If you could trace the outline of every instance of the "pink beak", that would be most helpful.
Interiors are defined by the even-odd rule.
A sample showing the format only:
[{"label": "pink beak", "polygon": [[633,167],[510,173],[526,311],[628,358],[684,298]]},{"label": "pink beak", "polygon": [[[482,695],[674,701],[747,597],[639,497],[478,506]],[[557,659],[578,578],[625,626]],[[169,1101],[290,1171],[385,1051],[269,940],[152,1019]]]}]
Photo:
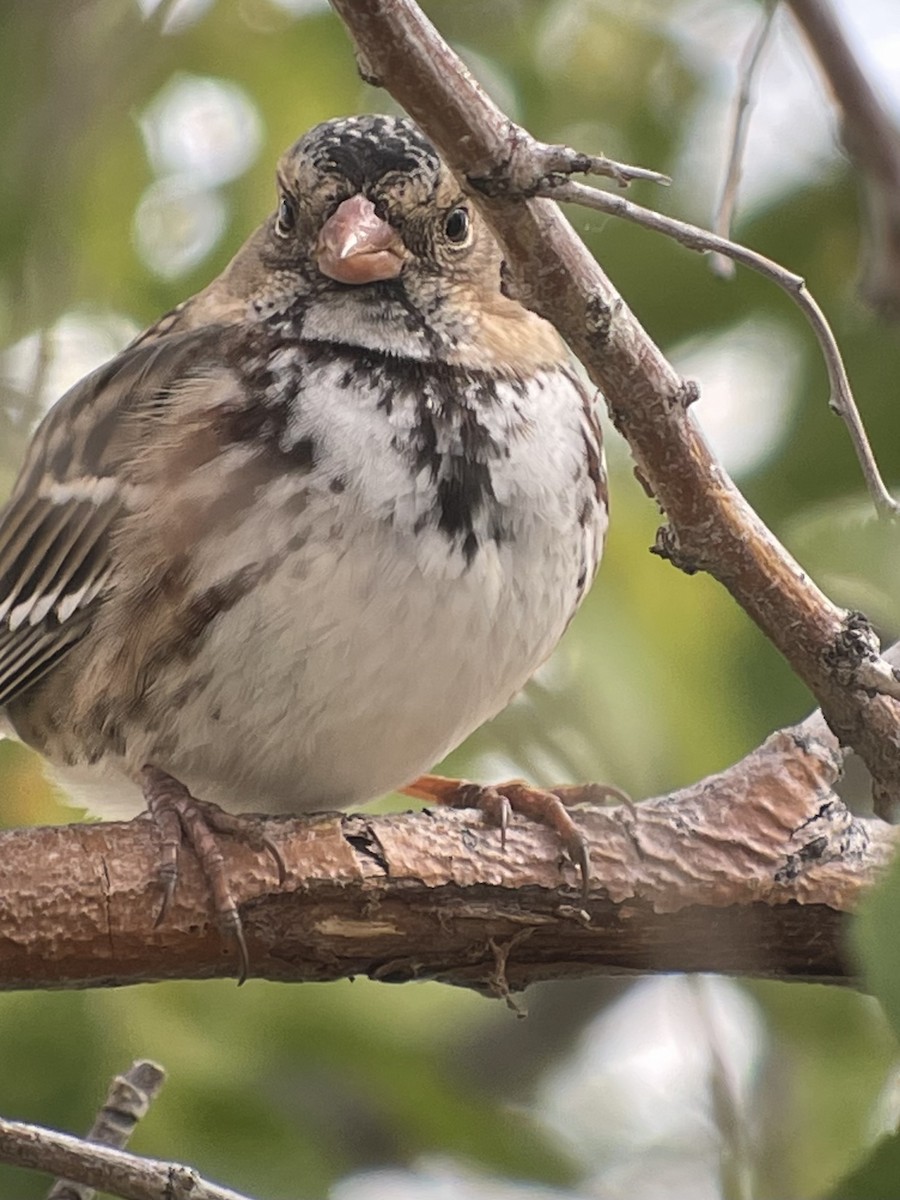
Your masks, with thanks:
[{"label": "pink beak", "polygon": [[403,244],[395,230],[376,214],[374,204],[363,196],[358,194],[343,201],[325,223],[320,232],[317,245],[317,263],[323,274],[345,284],[363,284],[397,277],[402,270],[405,254]]}]

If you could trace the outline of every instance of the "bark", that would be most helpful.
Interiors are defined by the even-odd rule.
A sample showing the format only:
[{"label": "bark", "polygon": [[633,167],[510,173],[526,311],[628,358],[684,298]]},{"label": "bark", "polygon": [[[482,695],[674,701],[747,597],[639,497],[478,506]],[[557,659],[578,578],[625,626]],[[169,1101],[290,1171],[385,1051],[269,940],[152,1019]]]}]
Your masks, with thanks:
[{"label": "bark", "polygon": [[[483,824],[479,814],[447,810],[373,817],[340,814],[267,820],[267,831],[285,859],[289,877],[280,887],[270,858],[241,844],[225,844],[226,861],[245,927],[254,977],[288,981],[325,980],[362,975],[387,982],[430,978],[505,996],[533,982],[603,973],[703,970],[786,979],[853,980],[842,942],[846,916],[888,860],[897,837],[884,823],[853,818],[832,790],[841,768],[838,745],[817,716],[799,726],[778,733],[736,766],[681,791],[633,805],[573,809],[590,842],[593,872],[590,900],[582,907],[579,878],[550,831],[515,818],[503,850],[498,831]],[[237,957],[211,920],[208,891],[191,854],[183,853],[175,904],[158,929],[157,838],[150,821],[9,831],[0,837],[0,988],[81,987],[234,975]]]},{"label": "bark", "polygon": [[145,1158],[37,1126],[0,1118],[0,1162],[77,1179],[81,1183],[126,1200],[252,1200],[247,1196],[205,1181],[191,1168],[178,1163]]}]

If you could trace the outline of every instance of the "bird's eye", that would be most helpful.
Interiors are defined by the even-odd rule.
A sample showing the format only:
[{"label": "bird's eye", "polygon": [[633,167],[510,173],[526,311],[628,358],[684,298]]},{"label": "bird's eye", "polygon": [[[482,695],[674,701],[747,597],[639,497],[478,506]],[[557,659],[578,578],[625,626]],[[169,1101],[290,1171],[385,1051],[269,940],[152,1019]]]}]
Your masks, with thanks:
[{"label": "bird's eye", "polygon": [[282,236],[286,236],[292,229],[296,221],[297,213],[296,202],[289,196],[283,195],[281,199],[276,219],[276,232]]},{"label": "bird's eye", "polygon": [[462,206],[453,209],[447,216],[444,223],[444,233],[449,241],[459,244],[467,240],[470,229],[470,218],[468,209]]}]

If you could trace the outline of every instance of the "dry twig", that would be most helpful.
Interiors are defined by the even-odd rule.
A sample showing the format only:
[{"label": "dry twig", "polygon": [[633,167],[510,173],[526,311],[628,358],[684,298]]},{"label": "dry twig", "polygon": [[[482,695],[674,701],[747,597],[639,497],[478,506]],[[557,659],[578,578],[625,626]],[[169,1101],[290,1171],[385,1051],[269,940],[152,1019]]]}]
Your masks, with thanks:
[{"label": "dry twig", "polygon": [[72,1179],[125,1200],[252,1200],[246,1196],[203,1180],[193,1169],[179,1164],[145,1158],[37,1126],[0,1118],[0,1161],[18,1167],[29,1168]]},{"label": "dry twig", "polygon": [[[690,249],[719,256],[741,264],[764,276],[784,291],[802,311],[815,335],[825,360],[830,386],[829,405],[846,423],[869,492],[876,509],[882,516],[894,518],[900,515],[900,505],[890,494],[882,478],[857,407],[838,345],[826,317],[806,286],[804,279],[770,259],[740,244],[687,223],[642,207],[630,201],[578,182],[568,180],[557,184],[551,181],[536,189],[535,194],[573,203],[620,218],[667,236]],[[900,687],[893,681],[883,692],[900,698]]]},{"label": "dry twig", "polygon": [[[87,1142],[122,1149],[127,1145],[137,1123],[146,1113],[165,1079],[165,1070],[148,1060],[138,1060],[132,1064],[126,1073],[113,1079],[105,1100],[85,1138]],[[57,1180],[48,1193],[47,1200],[94,1200],[95,1188],[74,1180]]]},{"label": "dry twig", "polygon": [[[768,42],[779,0],[770,0],[746,48],[738,72],[739,84],[734,106],[729,143],[729,154],[720,198],[714,215],[713,230],[718,237],[730,238],[734,211],[736,206],[753,98],[753,89],[757,72],[763,60],[763,54]],[[710,264],[715,273],[724,278],[731,278],[734,274],[734,260],[716,250],[711,257]]]}]

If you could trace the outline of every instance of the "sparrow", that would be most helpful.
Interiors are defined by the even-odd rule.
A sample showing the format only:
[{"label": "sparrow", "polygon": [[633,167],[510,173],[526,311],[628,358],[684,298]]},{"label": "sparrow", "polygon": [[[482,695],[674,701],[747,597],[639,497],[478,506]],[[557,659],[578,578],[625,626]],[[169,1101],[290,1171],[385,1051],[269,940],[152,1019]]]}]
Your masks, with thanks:
[{"label": "sparrow", "polygon": [[[213,283],[166,315],[60,399],[37,429],[9,502],[0,514],[0,712],[6,728],[45,757],[53,777],[73,801],[94,814],[123,819],[147,808],[160,829],[163,911],[175,885],[179,845],[185,838],[201,859],[219,918],[238,938],[243,976],[248,956],[217,843],[221,835],[245,836],[280,856],[243,812],[303,812],[356,806],[395,789],[453,803],[479,802],[503,824],[510,807],[535,808],[528,788],[450,790],[427,770],[509,702],[553,650],[594,579],[607,526],[607,491],[596,397],[585,388],[556,329],[505,293],[500,247],[476,207],[420,130],[409,119],[367,114],[325,121],[303,136],[278,162],[278,206]],[[573,823],[557,809],[546,817],[580,853]]]}]

